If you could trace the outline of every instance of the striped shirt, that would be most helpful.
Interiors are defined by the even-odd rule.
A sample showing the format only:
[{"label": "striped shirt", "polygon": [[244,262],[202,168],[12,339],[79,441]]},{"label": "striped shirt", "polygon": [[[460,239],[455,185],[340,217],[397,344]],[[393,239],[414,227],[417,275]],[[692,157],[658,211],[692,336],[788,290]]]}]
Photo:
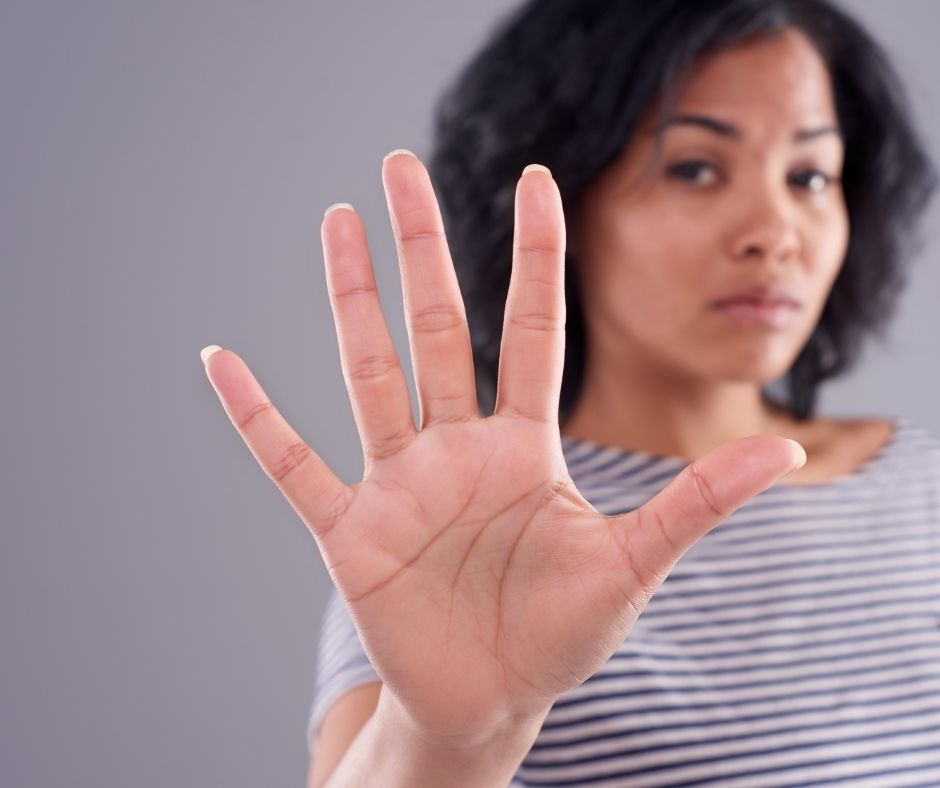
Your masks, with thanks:
[{"label": "striped shirt", "polygon": [[[821,485],[777,485],[753,498],[695,544],[678,562],[626,639],[594,675],[557,699],[512,782],[512,786],[705,786],[769,788],[776,786],[940,786],[940,441],[922,427],[901,416],[886,447],[858,469]],[[570,473],[583,496],[604,514],[634,510],[654,496],[687,464],[684,459],[651,455],[564,438],[562,442]],[[314,697],[306,736],[311,750],[317,726],[332,703],[352,686],[380,680],[363,651],[347,609],[334,588],[322,623]]]}]

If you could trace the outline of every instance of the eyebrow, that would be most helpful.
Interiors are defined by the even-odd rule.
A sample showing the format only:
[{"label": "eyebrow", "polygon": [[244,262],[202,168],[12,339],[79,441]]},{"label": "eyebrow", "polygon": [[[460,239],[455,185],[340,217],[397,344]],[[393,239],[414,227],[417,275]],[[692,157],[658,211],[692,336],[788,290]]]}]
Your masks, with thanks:
[{"label": "eyebrow", "polygon": [[[669,127],[675,125],[691,125],[707,129],[717,134],[731,139],[740,140],[744,136],[738,128],[732,125],[708,116],[700,115],[676,115],[654,128],[654,134],[659,135]],[[793,137],[794,142],[804,142],[828,134],[836,134],[841,140],[842,134],[838,128],[826,126],[822,127],[798,130]]]}]

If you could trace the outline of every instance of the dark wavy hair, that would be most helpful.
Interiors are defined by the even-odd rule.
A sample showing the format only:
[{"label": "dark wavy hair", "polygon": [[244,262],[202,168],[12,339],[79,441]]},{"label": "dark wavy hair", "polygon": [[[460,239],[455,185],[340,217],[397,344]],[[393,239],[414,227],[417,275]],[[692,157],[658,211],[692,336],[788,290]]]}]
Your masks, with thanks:
[{"label": "dark wavy hair", "polygon": [[[492,412],[495,401],[499,349],[511,268],[514,192],[523,166],[535,162],[548,165],[559,187],[566,216],[577,216],[581,194],[624,148],[647,109],[659,101],[663,120],[674,107],[679,81],[697,58],[749,38],[772,35],[792,26],[811,39],[828,68],[846,151],[842,178],[850,228],[846,256],[815,330],[784,377],[779,399],[763,388],[764,400],[804,421],[813,414],[819,383],[850,369],[859,357],[862,337],[870,332],[882,335],[906,280],[906,261],[917,248],[912,233],[935,188],[937,175],[913,124],[905,91],[886,54],[858,22],[826,0],[712,0],[707,3],[665,0],[529,0],[501,21],[492,36],[441,96],[435,111],[433,146],[428,159],[468,315],[481,410]],[[579,397],[585,366],[586,334],[578,282],[578,261],[570,249],[566,255],[567,316],[565,362],[558,418],[563,423]]]}]

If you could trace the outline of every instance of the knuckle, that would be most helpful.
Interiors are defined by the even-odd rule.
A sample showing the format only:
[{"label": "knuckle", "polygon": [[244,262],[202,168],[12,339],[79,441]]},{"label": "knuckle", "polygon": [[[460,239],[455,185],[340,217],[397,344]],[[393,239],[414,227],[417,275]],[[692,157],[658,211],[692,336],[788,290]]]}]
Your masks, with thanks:
[{"label": "knuckle", "polygon": [[551,245],[533,244],[523,244],[516,246],[516,252],[531,256],[547,256],[556,258],[561,256],[562,251],[559,247]]},{"label": "knuckle", "polygon": [[[440,425],[446,425],[465,424],[477,419],[477,416],[461,408],[461,409],[455,412],[448,412],[436,413],[425,418],[422,423],[422,428]],[[469,398],[465,392],[451,395],[435,395],[434,401],[437,405],[454,403],[465,404],[468,402]]]},{"label": "knuckle", "polygon": [[257,404],[250,409],[245,415],[238,427],[241,432],[246,432],[248,428],[259,415],[268,412],[273,411],[274,407],[270,401],[265,401]]},{"label": "knuckle", "polygon": [[407,208],[399,207],[396,211],[397,218],[396,237],[400,240],[418,239],[444,236],[444,230],[438,205],[432,200],[420,199],[418,203]]},{"label": "knuckle", "polygon": [[456,308],[442,305],[418,310],[409,317],[413,333],[435,333],[451,331],[461,327],[464,321],[464,317]]},{"label": "knuckle", "polygon": [[348,370],[348,378],[352,381],[358,381],[369,380],[383,377],[398,369],[398,363],[395,358],[385,355],[378,356],[368,356],[351,363]]},{"label": "knuckle", "polygon": [[[641,590],[643,600],[648,601],[662,583],[664,579],[633,551],[627,551],[624,555],[624,560],[630,572],[635,579]],[[639,615],[640,606],[637,613]]]},{"label": "knuckle", "polygon": [[505,417],[540,423],[553,426],[557,424],[557,419],[550,416],[545,416],[537,407],[526,407],[521,404],[513,402],[508,402],[500,406],[500,412]]},{"label": "knuckle", "polygon": [[428,228],[417,228],[400,233],[399,241],[404,245],[427,244],[437,244],[443,241],[445,235],[442,229],[430,227]]},{"label": "knuckle", "polygon": [[[467,389],[461,388],[454,390],[447,390],[439,389],[428,395],[427,400],[436,403],[458,403],[462,404],[468,401],[473,393],[472,389]],[[464,420],[462,415],[460,420]]]},{"label": "knuckle", "polygon": [[556,332],[564,329],[564,323],[556,316],[542,312],[527,312],[529,313],[514,314],[510,316],[510,325],[516,327],[528,330],[544,332]]},{"label": "knuckle", "polygon": [[274,464],[271,470],[271,478],[279,488],[298,468],[305,464],[312,456],[312,451],[302,440],[289,446]]},{"label": "knuckle", "polygon": [[707,479],[701,472],[697,462],[692,462],[689,466],[689,471],[691,476],[694,481],[699,494],[702,500],[711,513],[720,518],[726,516],[718,504],[717,499]]},{"label": "knuckle", "polygon": [[[624,552],[628,565],[640,584],[648,598],[665,581],[668,571],[658,568],[650,560],[652,556],[648,555],[641,555],[641,551],[636,550],[632,540],[625,541]],[[641,531],[649,527],[648,519],[651,512],[642,507],[634,511],[636,528]],[[654,514],[653,518],[654,526],[665,535],[661,518]],[[675,549],[674,543],[666,536],[666,542],[671,550]]]},{"label": "knuckle", "polygon": [[[319,538],[325,538],[338,524],[345,516],[350,508],[354,497],[348,489],[335,498],[325,509],[318,521],[316,531]],[[341,562],[337,562],[331,566],[331,572],[339,566]]]},{"label": "knuckle", "polygon": [[369,446],[369,457],[371,461],[379,461],[389,459],[407,447],[410,443],[414,435],[414,431],[410,429],[404,428],[378,437],[372,440]]},{"label": "knuckle", "polygon": [[659,511],[654,507],[648,511],[657,531],[660,535],[662,539],[674,553],[679,553],[680,546],[671,535]]},{"label": "knuckle", "polygon": [[340,301],[358,296],[376,294],[378,289],[374,283],[358,283],[347,286],[342,289],[335,292],[334,297],[337,301]]}]

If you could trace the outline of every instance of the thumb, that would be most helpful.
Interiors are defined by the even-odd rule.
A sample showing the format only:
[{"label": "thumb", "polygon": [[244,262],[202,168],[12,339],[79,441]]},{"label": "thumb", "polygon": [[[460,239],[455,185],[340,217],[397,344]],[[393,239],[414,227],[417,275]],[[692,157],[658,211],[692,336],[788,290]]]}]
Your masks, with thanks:
[{"label": "thumb", "polygon": [[621,527],[626,560],[642,585],[652,591],[662,582],[682,555],[705,534],[746,502],[804,464],[806,460],[805,452],[798,442],[771,434],[760,434],[735,440],[713,450],[684,468],[667,487],[640,508],[620,516],[616,525]]}]

